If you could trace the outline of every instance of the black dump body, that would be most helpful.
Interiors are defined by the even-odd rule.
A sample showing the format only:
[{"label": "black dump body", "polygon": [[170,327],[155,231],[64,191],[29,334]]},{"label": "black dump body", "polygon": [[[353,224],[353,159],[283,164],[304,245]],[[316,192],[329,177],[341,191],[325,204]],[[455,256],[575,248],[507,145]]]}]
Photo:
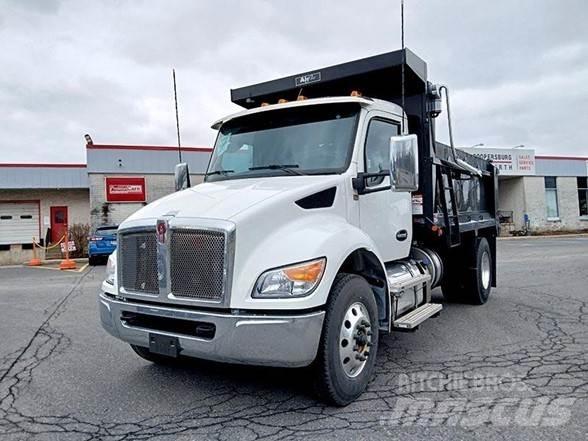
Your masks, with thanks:
[{"label": "black dump body", "polygon": [[[360,91],[364,97],[383,99],[403,106],[407,115],[409,132],[417,135],[419,142],[419,190],[412,195],[422,197],[422,214],[414,214],[414,237],[418,241],[451,247],[459,246],[465,234],[477,234],[481,230],[494,237],[498,229],[497,210],[497,171],[489,162],[458,150],[456,159],[450,147],[435,141],[435,122],[431,112],[433,97],[429,94],[430,84],[427,80],[427,64],[409,49],[404,49],[249,86],[231,90],[231,98],[234,103],[246,108],[259,107],[263,102],[276,103],[279,99],[294,100],[300,95],[310,98],[337,96],[348,96],[354,90]],[[457,163],[459,158],[482,172],[482,177]],[[402,96],[402,77],[404,69],[404,100]]]}]

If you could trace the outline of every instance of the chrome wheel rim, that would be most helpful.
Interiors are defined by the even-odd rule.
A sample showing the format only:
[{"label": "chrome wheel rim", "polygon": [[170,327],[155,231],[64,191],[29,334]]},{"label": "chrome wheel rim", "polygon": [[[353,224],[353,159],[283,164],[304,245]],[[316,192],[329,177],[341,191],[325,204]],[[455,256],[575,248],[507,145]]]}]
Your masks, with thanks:
[{"label": "chrome wheel rim", "polygon": [[372,334],[370,317],[366,307],[361,302],[356,302],[349,306],[345,314],[341,324],[339,340],[338,344],[340,361],[344,372],[347,376],[352,378],[358,376],[362,371],[367,363],[370,348],[372,344]]},{"label": "chrome wheel rim", "polygon": [[482,284],[484,289],[488,289],[490,284],[491,273],[490,264],[490,258],[488,252],[484,251],[481,258],[481,278]]}]

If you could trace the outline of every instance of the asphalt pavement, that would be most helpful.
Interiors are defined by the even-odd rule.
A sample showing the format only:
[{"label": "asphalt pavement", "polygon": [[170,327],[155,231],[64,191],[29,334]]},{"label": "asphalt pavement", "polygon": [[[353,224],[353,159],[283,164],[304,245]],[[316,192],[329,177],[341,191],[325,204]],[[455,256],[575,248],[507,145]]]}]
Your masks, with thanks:
[{"label": "asphalt pavement", "polygon": [[[382,338],[377,358],[377,373],[365,394],[346,408],[327,407],[313,397],[309,369],[290,370],[238,366],[199,361],[182,362],[169,366],[156,366],[137,357],[127,345],[107,335],[99,325],[96,298],[104,273],[104,267],[89,268],[79,274],[31,268],[0,268],[0,440],[201,440],[315,439],[364,440],[476,439],[587,440],[588,424],[588,237],[566,237],[499,241],[498,260],[499,285],[485,306],[446,304],[439,318],[425,322],[416,333],[396,333]],[[443,301],[435,290],[434,301]]]}]

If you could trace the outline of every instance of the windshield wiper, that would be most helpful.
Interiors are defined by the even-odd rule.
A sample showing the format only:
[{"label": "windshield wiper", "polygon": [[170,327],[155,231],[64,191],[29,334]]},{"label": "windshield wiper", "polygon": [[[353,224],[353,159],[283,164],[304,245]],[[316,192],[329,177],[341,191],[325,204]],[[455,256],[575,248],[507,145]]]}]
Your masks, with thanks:
[{"label": "windshield wiper", "polygon": [[299,168],[299,164],[271,164],[269,165],[251,167],[248,169],[252,171],[257,170],[283,170],[288,173],[292,175],[305,175],[301,172],[293,169]]},{"label": "windshield wiper", "polygon": [[216,171],[207,172],[205,175],[205,176],[216,175],[226,175],[229,173],[234,173],[234,170],[214,170]]}]

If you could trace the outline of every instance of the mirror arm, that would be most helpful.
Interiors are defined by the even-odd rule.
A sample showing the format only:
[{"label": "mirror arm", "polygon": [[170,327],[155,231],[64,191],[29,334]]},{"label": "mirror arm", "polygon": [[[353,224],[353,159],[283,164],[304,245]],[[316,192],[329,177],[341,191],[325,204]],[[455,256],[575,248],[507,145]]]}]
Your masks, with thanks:
[{"label": "mirror arm", "polygon": [[373,188],[366,188],[362,194],[367,194],[379,192],[384,191],[390,191],[392,187],[389,184],[388,186]]},{"label": "mirror arm", "polygon": [[357,191],[358,194],[364,194],[366,187],[364,173],[359,172],[357,176],[358,177],[356,177],[352,179],[352,183],[353,189]]},{"label": "mirror arm", "polygon": [[391,186],[378,187],[374,188],[368,188],[366,184],[366,179],[380,177],[385,177],[389,176],[389,171],[383,171],[379,172],[373,173],[368,173],[362,172],[358,173],[357,177],[352,179],[352,183],[353,187],[359,195],[374,193],[391,189]]}]

